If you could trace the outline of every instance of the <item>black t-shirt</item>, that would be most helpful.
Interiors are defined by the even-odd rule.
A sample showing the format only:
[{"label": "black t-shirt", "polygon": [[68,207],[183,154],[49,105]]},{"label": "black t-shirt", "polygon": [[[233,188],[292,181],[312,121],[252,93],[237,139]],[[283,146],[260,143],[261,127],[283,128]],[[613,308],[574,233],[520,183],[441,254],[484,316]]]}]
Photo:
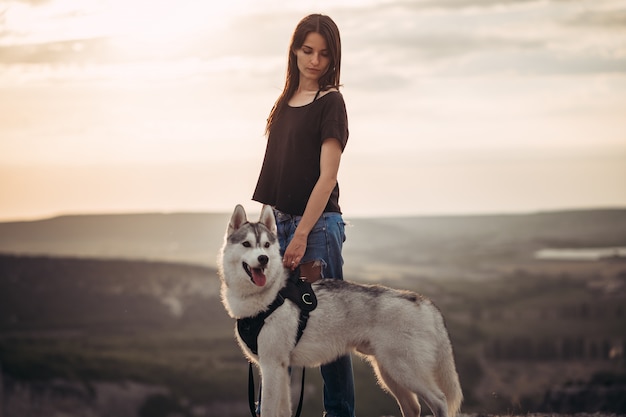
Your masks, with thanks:
[{"label": "black t-shirt", "polygon": [[[279,210],[292,215],[302,215],[304,211],[310,195],[320,175],[320,163],[321,147],[324,140],[334,138],[340,142],[342,150],[345,148],[348,138],[347,114],[343,97],[340,92],[329,92],[310,103],[299,107],[285,106],[274,123],[268,138],[265,156],[255,191],[253,195],[253,200],[273,206]],[[324,212],[341,212],[339,204],[339,185],[337,184],[332,192]]]}]

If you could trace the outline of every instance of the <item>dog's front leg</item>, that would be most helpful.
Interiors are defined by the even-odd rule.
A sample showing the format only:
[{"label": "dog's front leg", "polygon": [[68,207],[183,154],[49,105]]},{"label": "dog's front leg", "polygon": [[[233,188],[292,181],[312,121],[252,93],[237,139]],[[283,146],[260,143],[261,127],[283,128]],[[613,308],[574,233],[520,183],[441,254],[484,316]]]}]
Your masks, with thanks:
[{"label": "dog's front leg", "polygon": [[261,399],[261,417],[290,417],[291,411],[290,388],[288,366],[284,363],[269,363],[260,365],[261,371],[262,386]]}]

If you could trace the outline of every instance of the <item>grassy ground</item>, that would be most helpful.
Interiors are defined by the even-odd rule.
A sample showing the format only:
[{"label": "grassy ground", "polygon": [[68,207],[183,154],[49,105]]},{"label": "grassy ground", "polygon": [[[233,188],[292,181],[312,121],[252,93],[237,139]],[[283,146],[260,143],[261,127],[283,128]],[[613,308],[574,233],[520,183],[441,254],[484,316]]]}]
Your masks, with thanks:
[{"label": "grassy ground", "polygon": [[[13,381],[25,383],[61,380],[79,381],[89,392],[97,381],[135,381],[152,386],[167,387],[167,394],[145,399],[146,407],[165,402],[184,415],[211,415],[211,404],[239,404],[245,416],[247,364],[234,340],[232,320],[227,317],[215,290],[215,270],[170,264],[111,261],[0,257],[0,363],[3,373]],[[613,375],[604,380],[604,386],[624,386],[620,376],[625,373],[623,350],[626,333],[624,309],[626,298],[626,265],[617,263],[599,264],[593,270],[570,264],[546,264],[544,270],[535,265],[503,271],[500,279],[481,282],[412,279],[392,282],[394,286],[418,290],[435,301],[444,313],[455,350],[456,361],[466,399],[463,412],[498,414],[536,411],[546,406],[546,393],[565,387],[583,387],[603,372]],[[358,408],[364,416],[399,415],[394,400],[378,388],[368,364],[356,356],[354,360]],[[305,416],[315,416],[321,413],[321,379],[316,369],[307,373]],[[173,293],[183,308],[174,315],[167,297]],[[587,410],[582,406],[578,411],[612,411],[604,409]]]}]

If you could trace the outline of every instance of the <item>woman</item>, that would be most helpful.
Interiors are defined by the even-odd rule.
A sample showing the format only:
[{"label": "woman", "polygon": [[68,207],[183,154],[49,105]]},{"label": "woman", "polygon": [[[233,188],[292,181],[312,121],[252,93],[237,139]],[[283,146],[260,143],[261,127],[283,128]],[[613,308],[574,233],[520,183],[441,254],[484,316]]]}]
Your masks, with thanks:
[{"label": "woman", "polygon": [[[340,81],[341,47],[339,31],[335,23],[327,15],[313,14],[302,19],[294,30],[288,54],[288,65],[285,86],[270,113],[266,127],[268,139],[264,161],[253,197],[254,200],[274,207],[284,266],[293,270],[299,266],[303,278],[312,283],[321,278],[343,279],[342,243],[345,239],[344,224],[339,204],[339,189],[337,177],[341,156],[348,139],[347,115],[342,95],[339,91]],[[324,406],[326,417],[354,417],[354,394],[352,364],[349,354],[321,368],[324,385]]]}]

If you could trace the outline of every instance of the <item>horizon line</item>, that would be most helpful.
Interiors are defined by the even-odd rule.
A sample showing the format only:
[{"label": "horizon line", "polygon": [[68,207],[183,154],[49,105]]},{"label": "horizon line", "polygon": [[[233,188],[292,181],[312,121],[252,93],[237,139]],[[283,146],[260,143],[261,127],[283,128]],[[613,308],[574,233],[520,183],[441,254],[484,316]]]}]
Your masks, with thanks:
[{"label": "horizon line", "polygon": [[[448,217],[483,217],[528,215],[558,213],[586,212],[597,211],[617,211],[626,210],[626,206],[619,206],[608,205],[604,206],[588,206],[553,208],[539,208],[531,210],[507,210],[454,212],[448,211],[418,213],[374,214],[362,214],[348,215],[344,212],[342,216],[346,219],[386,219]],[[127,216],[182,215],[230,215],[232,210],[182,210],[144,210],[76,212],[69,212],[37,216],[14,216],[0,217],[0,223],[24,223],[44,221],[70,217],[104,217]],[[260,209],[250,211],[248,215],[256,215],[260,214]]]}]

